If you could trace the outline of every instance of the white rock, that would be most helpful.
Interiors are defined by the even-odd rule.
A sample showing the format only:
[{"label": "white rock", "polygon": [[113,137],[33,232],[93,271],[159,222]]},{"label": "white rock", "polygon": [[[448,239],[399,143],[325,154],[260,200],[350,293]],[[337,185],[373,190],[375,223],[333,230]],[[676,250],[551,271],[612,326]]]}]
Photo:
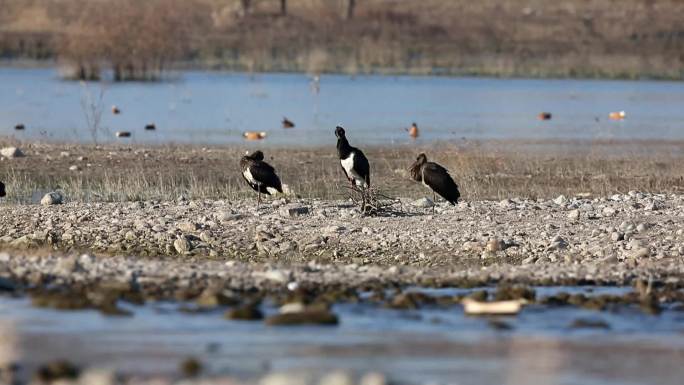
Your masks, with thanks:
[{"label": "white rock", "polygon": [[80,171],[80,167],[77,165],[73,165],[69,167],[69,170],[72,171]]},{"label": "white rock", "polygon": [[294,313],[299,313],[303,312],[306,308],[306,307],[303,303],[299,302],[291,302],[293,303],[289,303],[282,305],[279,309],[279,313],[283,314]]},{"label": "white rock", "polygon": [[288,283],[290,280],[290,272],[276,269],[272,269],[264,272],[258,273],[254,273],[257,275],[274,282],[283,283]]},{"label": "white rock", "polygon": [[192,246],[190,242],[184,237],[183,237],[176,239],[173,244],[175,250],[180,254],[182,254],[191,250]]},{"label": "white rock", "polygon": [[604,207],[602,211],[602,215],[605,217],[610,217],[615,215],[616,214],[616,210],[614,208],[610,207]]},{"label": "white rock", "polygon": [[571,220],[575,220],[579,219],[580,215],[580,210],[576,209],[573,210],[572,210],[567,214],[567,218]]},{"label": "white rock", "polygon": [[412,205],[416,207],[423,208],[429,208],[434,206],[434,202],[430,199],[426,197],[424,197],[419,199],[412,202]]},{"label": "white rock", "polygon": [[25,155],[24,154],[19,148],[15,147],[7,147],[0,149],[0,155],[7,158],[15,158],[22,157]]},{"label": "white rock", "polygon": [[44,195],[40,202],[42,206],[46,206],[59,204],[63,203],[63,198],[61,194],[57,192],[51,192]]},{"label": "white rock", "polygon": [[567,203],[568,201],[567,197],[564,195],[559,195],[557,198],[553,199],[553,202],[558,205],[563,205]]}]

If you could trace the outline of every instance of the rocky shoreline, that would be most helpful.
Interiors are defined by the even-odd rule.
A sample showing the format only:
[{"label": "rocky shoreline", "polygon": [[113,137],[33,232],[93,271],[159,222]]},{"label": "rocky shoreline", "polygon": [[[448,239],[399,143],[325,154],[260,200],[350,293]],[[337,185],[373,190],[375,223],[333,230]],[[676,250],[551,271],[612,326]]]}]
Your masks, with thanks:
[{"label": "rocky shoreline", "polygon": [[[115,203],[58,203],[60,199],[50,199],[39,205],[0,205],[0,294],[30,298],[33,306],[63,310],[95,309],[108,316],[125,317],[137,311],[132,305],[176,300],[182,312],[211,314],[229,319],[262,322],[266,325],[338,325],[335,304],[356,303],[399,309],[460,307],[466,297],[478,301],[523,300],[541,307],[568,306],[594,310],[639,309],[648,314],[684,309],[684,196],[631,192],[602,198],[560,196],[552,200],[469,201],[453,206],[438,204],[433,215],[429,199],[403,199],[383,208],[376,216],[363,216],[353,202],[317,200],[274,200],[257,209],[254,201],[186,200]],[[132,384],[149,383],[148,378],[119,378],[112,372],[89,369],[80,375],[66,362],[54,362],[35,369],[38,377],[72,379],[73,383]],[[551,296],[536,296],[534,286],[582,286],[634,286],[620,295],[587,295],[562,292]],[[299,375],[273,373],[259,380],[260,384],[305,383],[328,384],[326,377],[301,383]],[[182,379],[165,376],[154,383],[252,383],[230,378]],[[342,372],[329,375],[346,376],[344,383],[387,383],[381,374],[369,374],[355,379]],[[471,288],[459,295],[431,295],[415,288]],[[607,328],[607,324],[577,319],[572,328]],[[182,375],[193,376],[200,362],[181,363]],[[506,323],[489,322],[492,328],[506,328]]]},{"label": "rocky shoreline", "polygon": [[[350,201],[275,200],[257,210],[253,201],[189,201],[182,198],[165,202],[101,203],[72,203],[51,205],[0,205],[0,247],[11,252],[3,257],[4,264],[26,264],[25,270],[45,273],[65,258],[87,252],[95,263],[97,276],[133,275],[137,271],[148,271],[158,276],[194,274],[225,275],[244,287],[261,283],[245,279],[270,266],[286,269],[298,279],[298,274],[315,278],[309,266],[319,266],[316,281],[329,280],[331,284],[363,281],[369,277],[406,284],[463,286],[467,280],[482,283],[510,280],[534,284],[557,283],[566,280],[592,280],[610,284],[622,284],[636,278],[660,278],[684,287],[684,195],[631,193],[603,198],[561,197],[551,200],[512,200],[463,202],[456,206],[438,204],[433,214],[428,200],[403,200],[386,209],[378,216],[364,217]],[[36,257],[41,254],[59,254],[67,257]]]}]

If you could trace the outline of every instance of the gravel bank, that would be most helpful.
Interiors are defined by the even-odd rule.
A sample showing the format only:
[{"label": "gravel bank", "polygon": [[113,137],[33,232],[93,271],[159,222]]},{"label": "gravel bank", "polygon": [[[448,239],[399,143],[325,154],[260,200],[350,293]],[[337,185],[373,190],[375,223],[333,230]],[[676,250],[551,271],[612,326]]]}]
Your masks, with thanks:
[{"label": "gravel bank", "polygon": [[[284,284],[294,280],[330,284],[358,285],[367,280],[438,285],[467,280],[481,283],[511,280],[545,284],[567,280],[596,280],[605,283],[626,283],[636,276],[661,278],[684,284],[684,195],[663,195],[632,192],[605,198],[567,198],[562,196],[552,200],[517,200],[464,202],[456,206],[437,205],[434,216],[429,208],[416,207],[408,199],[383,216],[363,217],[351,203],[339,201],[299,200],[295,202],[276,200],[256,211],[254,201],[187,201],[116,203],[70,203],[62,205],[0,205],[0,247],[11,252],[2,257],[3,265],[16,277],[26,278],[31,272],[56,273],[61,260],[85,252],[92,253],[75,276],[68,270],[63,279],[99,279],[106,276],[141,277],[149,276],[172,280],[188,277],[209,277],[230,278],[230,284],[244,288],[261,284],[258,277],[276,267],[287,277],[274,280]],[[52,253],[68,255],[64,257],[38,257]],[[93,256],[120,256],[116,258],[99,258]]]}]

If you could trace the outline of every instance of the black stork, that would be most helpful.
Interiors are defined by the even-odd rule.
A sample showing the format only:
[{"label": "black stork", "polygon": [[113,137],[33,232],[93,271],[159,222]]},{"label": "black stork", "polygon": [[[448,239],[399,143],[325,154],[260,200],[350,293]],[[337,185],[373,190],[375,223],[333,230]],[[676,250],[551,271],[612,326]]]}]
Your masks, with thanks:
[{"label": "black stork", "polygon": [[257,208],[260,203],[260,195],[263,193],[269,195],[277,193],[283,193],[281,182],[273,167],[267,163],[263,161],[265,155],[260,151],[256,151],[250,155],[243,156],[240,161],[240,165],[243,177],[250,187],[257,192]]},{"label": "black stork", "polygon": [[361,150],[350,145],[346,137],[345,130],[341,127],[337,125],[335,132],[337,139],[337,149],[341,166],[347,178],[351,182],[352,187],[357,186],[363,189],[370,187],[370,169],[368,160]]},{"label": "black stork", "polygon": [[337,139],[337,149],[340,162],[342,168],[353,189],[355,186],[361,188],[362,198],[362,208],[365,213],[366,199],[365,190],[370,187],[370,170],[369,161],[361,150],[350,145],[346,137],[345,130],[341,127],[337,125],[335,132]]},{"label": "black stork", "polygon": [[2,197],[6,196],[5,186],[3,182],[0,182],[0,197]]},{"label": "black stork", "polygon": [[[410,172],[411,177],[416,181],[421,183],[433,191],[433,200],[437,199],[435,194],[438,194],[455,206],[460,196],[458,187],[446,169],[437,163],[432,162],[428,162],[427,157],[424,153],[421,153],[411,167]],[[433,211],[434,213],[434,204]]]}]

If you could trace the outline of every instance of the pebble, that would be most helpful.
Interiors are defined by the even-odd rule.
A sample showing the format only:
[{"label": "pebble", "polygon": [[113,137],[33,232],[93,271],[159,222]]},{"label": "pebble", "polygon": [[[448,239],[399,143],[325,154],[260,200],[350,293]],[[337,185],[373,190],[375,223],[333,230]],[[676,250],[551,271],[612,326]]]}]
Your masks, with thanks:
[{"label": "pebble", "polygon": [[295,205],[288,205],[280,208],[279,211],[280,215],[284,217],[296,217],[306,215],[309,213],[309,207],[305,206]]},{"label": "pebble", "polygon": [[423,208],[430,208],[436,205],[434,203],[430,198],[424,197],[419,199],[412,202],[412,205],[416,207]]},{"label": "pebble", "polygon": [[40,203],[44,206],[55,205],[64,203],[63,202],[63,198],[61,194],[57,192],[50,192],[46,194],[45,194],[41,200]]},{"label": "pebble", "polygon": [[616,210],[614,208],[610,207],[604,207],[602,211],[602,215],[605,217],[611,217],[615,215],[616,214]]},{"label": "pebble", "polygon": [[631,257],[635,259],[639,259],[646,258],[650,256],[650,250],[646,247],[642,247],[633,251],[631,255]]},{"label": "pebble", "polygon": [[493,252],[495,253],[504,249],[504,242],[499,239],[495,237],[489,239],[486,245],[486,251]]},{"label": "pebble", "polygon": [[558,205],[565,205],[568,201],[567,197],[564,195],[559,195],[557,198],[553,199],[553,202]]},{"label": "pebble", "polygon": [[192,248],[192,246],[189,240],[184,237],[179,237],[173,242],[173,246],[177,253],[182,254],[189,252]]},{"label": "pebble", "polygon": [[620,241],[624,239],[624,233],[618,232],[612,232],[611,235],[611,240],[616,241],[614,242]]},{"label": "pebble", "polygon": [[573,209],[567,214],[567,218],[571,220],[578,220],[580,217],[580,210],[578,209]]}]

